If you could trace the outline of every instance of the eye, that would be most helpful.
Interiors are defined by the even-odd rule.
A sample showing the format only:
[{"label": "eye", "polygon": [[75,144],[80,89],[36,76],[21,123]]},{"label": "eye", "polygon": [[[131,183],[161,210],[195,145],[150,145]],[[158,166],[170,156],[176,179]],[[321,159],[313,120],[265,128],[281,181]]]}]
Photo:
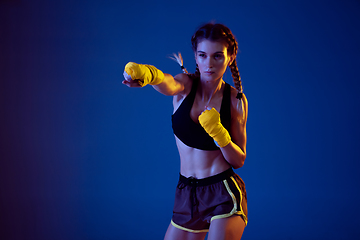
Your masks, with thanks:
[{"label": "eye", "polygon": [[222,54],[215,54],[214,57],[216,59],[221,59],[223,57]]},{"label": "eye", "polygon": [[203,53],[199,53],[199,56],[201,57],[205,57],[207,56]]}]

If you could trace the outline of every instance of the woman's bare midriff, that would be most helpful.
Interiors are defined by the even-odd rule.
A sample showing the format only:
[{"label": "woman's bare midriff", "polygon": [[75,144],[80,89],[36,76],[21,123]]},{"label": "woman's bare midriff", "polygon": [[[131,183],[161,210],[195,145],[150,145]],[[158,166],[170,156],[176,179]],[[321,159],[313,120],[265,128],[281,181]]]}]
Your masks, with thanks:
[{"label": "woman's bare midriff", "polygon": [[175,136],[176,142],[180,156],[180,164],[181,162],[180,171],[181,175],[188,177],[193,177],[199,179],[208,177],[213,176],[226,170],[230,168],[230,164],[225,160],[220,150],[209,151],[192,148],[187,146],[182,142]]}]

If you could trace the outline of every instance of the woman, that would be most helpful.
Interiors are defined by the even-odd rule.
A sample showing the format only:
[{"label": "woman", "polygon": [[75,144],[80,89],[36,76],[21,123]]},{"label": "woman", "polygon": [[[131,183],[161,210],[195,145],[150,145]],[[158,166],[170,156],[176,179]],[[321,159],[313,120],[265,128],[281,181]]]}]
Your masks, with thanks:
[{"label": "woman", "polygon": [[[176,193],[172,220],[165,235],[165,239],[204,239],[208,231],[208,239],[240,239],[247,222],[247,207],[245,186],[241,178],[232,171],[243,166],[246,155],[246,123],[248,111],[248,105],[247,100],[242,90],[238,69],[236,63],[237,43],[232,33],[225,25],[209,23],[199,28],[191,39],[197,66],[195,74],[190,74],[181,66],[184,72],[173,77],[169,74],[165,74],[153,66],[133,63],[128,63],[125,67],[123,84],[132,87],[138,87],[150,84],[159,92],[165,95],[173,96],[174,112],[172,118],[172,124],[181,162],[179,183],[176,189]],[[228,66],[231,70],[236,89],[223,81],[223,76]],[[182,66],[181,54],[179,60]]]}]

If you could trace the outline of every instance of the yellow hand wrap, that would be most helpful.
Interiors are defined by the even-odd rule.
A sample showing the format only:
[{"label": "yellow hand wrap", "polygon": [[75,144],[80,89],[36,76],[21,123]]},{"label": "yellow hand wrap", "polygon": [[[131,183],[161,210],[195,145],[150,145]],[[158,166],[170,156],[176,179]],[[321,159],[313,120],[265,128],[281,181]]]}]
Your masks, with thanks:
[{"label": "yellow hand wrap", "polygon": [[198,118],[201,125],[204,129],[216,142],[220,147],[224,147],[230,143],[231,139],[229,132],[223,126],[220,121],[220,115],[215,108],[210,109],[212,110],[205,110]]},{"label": "yellow hand wrap", "polygon": [[138,82],[142,87],[148,84],[152,85],[156,85],[161,83],[164,79],[164,75],[162,71],[151,65],[138,64],[133,62],[130,62],[126,64],[125,68],[125,72],[129,75],[130,75],[132,80],[137,80]]}]

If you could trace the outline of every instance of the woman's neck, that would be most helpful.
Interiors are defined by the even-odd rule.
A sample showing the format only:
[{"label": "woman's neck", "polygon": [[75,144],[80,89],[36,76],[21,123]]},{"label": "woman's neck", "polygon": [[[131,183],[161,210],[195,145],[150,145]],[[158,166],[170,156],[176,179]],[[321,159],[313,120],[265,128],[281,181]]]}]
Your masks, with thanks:
[{"label": "woman's neck", "polygon": [[221,90],[224,83],[223,79],[221,77],[221,79],[214,81],[212,81],[200,80],[199,87],[198,86],[200,96],[203,102],[210,102],[212,98],[214,98],[217,93]]}]

